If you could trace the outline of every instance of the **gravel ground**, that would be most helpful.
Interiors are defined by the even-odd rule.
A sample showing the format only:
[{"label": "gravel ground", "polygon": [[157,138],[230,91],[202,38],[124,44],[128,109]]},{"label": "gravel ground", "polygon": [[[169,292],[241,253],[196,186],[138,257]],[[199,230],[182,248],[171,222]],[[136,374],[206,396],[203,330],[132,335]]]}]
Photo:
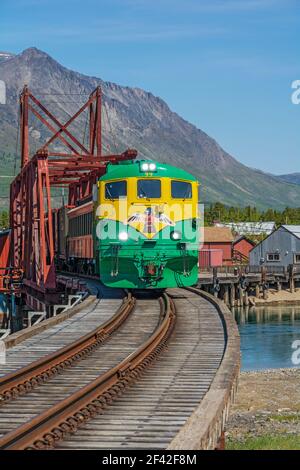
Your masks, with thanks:
[{"label": "gravel ground", "polygon": [[226,437],[229,441],[238,441],[242,442],[249,438],[254,438],[266,435],[282,436],[293,435],[300,435],[300,368],[294,369],[284,369],[268,370],[256,372],[245,372],[241,373],[238,393],[234,404],[231,410],[231,415],[227,426]]},{"label": "gravel ground", "polygon": [[296,305],[300,304],[300,290],[298,287],[292,294],[289,289],[282,289],[280,292],[275,289],[269,289],[268,294],[268,299],[263,299],[262,296],[259,298],[252,296],[249,297],[256,306],[265,305],[289,305],[287,304]]}]

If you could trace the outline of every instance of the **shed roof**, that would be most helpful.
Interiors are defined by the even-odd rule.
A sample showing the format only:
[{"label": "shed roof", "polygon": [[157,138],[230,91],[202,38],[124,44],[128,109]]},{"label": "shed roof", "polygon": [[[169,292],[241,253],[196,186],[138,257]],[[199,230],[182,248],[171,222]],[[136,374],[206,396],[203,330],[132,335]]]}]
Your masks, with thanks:
[{"label": "shed roof", "polygon": [[282,228],[286,230],[299,239],[300,239],[300,225],[281,225],[275,231],[270,234],[264,239],[260,241],[257,245],[253,247],[251,251],[255,250],[256,248],[262,244],[262,243],[276,232]]},{"label": "shed roof", "polygon": [[281,227],[285,228],[287,230],[293,234],[295,236],[300,239],[300,225],[282,225]]},{"label": "shed roof", "polygon": [[236,244],[243,240],[247,241],[247,242],[253,246],[257,245],[256,244],[256,243],[244,235],[240,235],[238,236],[234,239],[233,243]]},{"label": "shed roof", "polygon": [[241,235],[245,234],[245,235],[249,233],[258,235],[263,233],[270,234],[275,228],[275,222],[271,221],[267,221],[269,222],[243,222],[233,223],[235,222],[220,224],[219,226],[229,227],[233,230]]},{"label": "shed roof", "polygon": [[204,227],[204,243],[209,242],[211,243],[216,242],[220,243],[225,242],[232,242],[234,239],[233,235],[230,228],[226,227],[217,227],[213,226],[215,227]]}]

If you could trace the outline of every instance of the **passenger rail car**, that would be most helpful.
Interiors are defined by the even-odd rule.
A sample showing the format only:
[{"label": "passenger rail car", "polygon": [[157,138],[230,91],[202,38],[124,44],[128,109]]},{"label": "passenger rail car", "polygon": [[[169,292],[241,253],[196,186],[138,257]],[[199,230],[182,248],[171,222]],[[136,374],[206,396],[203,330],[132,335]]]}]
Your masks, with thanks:
[{"label": "passenger rail car", "polygon": [[[132,161],[116,164],[108,164],[106,174],[98,179],[94,192],[93,199],[69,210],[67,214],[67,223],[63,216],[57,218],[58,222],[55,226],[64,239],[57,237],[56,255],[59,262],[72,271],[97,274],[105,285],[118,288],[153,289],[192,285],[197,283],[198,275],[198,246],[199,238],[198,215],[198,182],[191,174],[169,165],[148,161]],[[67,231],[61,228],[67,224]]]}]

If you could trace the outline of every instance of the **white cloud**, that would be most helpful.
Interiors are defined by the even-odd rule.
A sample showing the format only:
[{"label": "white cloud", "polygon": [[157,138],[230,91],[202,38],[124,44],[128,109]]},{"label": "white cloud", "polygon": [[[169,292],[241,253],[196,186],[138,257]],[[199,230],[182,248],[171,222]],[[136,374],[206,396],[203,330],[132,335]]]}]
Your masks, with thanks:
[{"label": "white cloud", "polygon": [[201,37],[210,37],[226,35],[228,31],[225,27],[193,25],[188,26],[174,25],[159,25],[155,27],[151,25],[142,25],[138,23],[128,23],[105,20],[98,22],[93,22],[88,25],[70,27],[56,24],[50,27],[44,24],[40,24],[38,28],[33,29],[25,25],[16,31],[11,25],[6,24],[5,38],[11,41],[26,37],[26,43],[30,42],[34,43],[39,40],[47,38],[53,38],[53,41],[62,40],[74,40],[78,39],[82,43],[88,43],[91,41],[94,43],[123,42],[132,42],[141,41],[145,42],[162,41],[168,41]]}]

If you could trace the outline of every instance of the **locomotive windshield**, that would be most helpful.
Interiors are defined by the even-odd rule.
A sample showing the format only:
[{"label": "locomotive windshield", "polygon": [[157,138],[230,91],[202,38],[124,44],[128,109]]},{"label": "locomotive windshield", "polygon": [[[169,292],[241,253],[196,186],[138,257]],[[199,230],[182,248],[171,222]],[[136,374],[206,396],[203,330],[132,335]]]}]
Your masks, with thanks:
[{"label": "locomotive windshield", "polygon": [[173,198],[184,199],[188,199],[192,198],[192,187],[191,183],[186,182],[182,181],[177,181],[173,180],[171,183],[171,193]]},{"label": "locomotive windshield", "polygon": [[160,180],[152,179],[140,179],[139,181],[138,179],[138,184],[137,188],[138,198],[160,198],[161,196],[161,182]]},{"label": "locomotive windshield", "polygon": [[116,199],[127,196],[127,184],[125,180],[121,180],[123,181],[118,181],[110,182],[105,184],[105,198],[108,199]]}]

